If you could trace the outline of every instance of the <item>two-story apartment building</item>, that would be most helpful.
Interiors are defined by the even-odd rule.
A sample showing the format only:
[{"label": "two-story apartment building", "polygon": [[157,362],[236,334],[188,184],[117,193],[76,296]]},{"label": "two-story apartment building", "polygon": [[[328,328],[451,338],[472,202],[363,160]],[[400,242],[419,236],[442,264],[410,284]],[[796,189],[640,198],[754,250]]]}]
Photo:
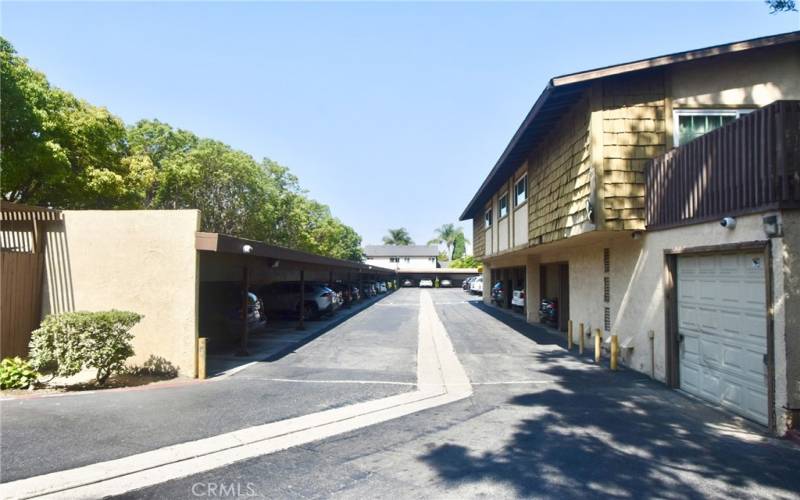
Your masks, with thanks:
[{"label": "two-story apartment building", "polygon": [[543,298],[557,300],[560,331],[572,321],[576,337],[582,324],[586,342],[597,329],[606,341],[613,333],[619,337],[623,364],[780,432],[797,420],[800,394],[800,213],[800,118],[800,70],[800,31],[641,60],[552,78],[461,216],[461,220],[473,219],[473,253],[484,262],[484,282],[502,281],[527,292],[527,321],[538,322],[538,302]]},{"label": "two-story apartment building", "polygon": [[425,245],[368,245],[364,247],[364,254],[369,264],[395,270],[421,270],[436,269],[438,266],[438,259],[439,251],[437,246]]}]

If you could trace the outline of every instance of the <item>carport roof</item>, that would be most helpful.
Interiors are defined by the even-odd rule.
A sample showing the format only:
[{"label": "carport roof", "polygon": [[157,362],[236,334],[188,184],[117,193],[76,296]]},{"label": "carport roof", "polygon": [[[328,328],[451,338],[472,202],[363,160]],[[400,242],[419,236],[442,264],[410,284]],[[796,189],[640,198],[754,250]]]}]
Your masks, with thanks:
[{"label": "carport roof", "polygon": [[[302,268],[304,264],[316,269],[323,268],[334,270],[348,270],[386,274],[395,274],[394,270],[373,266],[359,262],[333,258],[268,244],[261,242],[218,233],[196,232],[196,250],[201,251],[212,252],[236,255],[246,255],[258,258],[262,258],[278,262],[286,262]],[[246,244],[252,247],[252,251],[245,253],[243,249]]]}]

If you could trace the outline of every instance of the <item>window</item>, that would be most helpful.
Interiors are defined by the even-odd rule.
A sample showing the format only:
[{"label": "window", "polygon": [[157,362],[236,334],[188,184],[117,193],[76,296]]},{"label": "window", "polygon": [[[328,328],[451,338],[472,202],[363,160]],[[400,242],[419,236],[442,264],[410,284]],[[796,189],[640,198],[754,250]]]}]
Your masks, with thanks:
[{"label": "window", "polygon": [[520,179],[516,182],[515,187],[515,191],[514,206],[516,207],[524,203],[527,199],[527,174]]},{"label": "window", "polygon": [[436,257],[429,257],[429,260],[432,262],[436,262]]},{"label": "window", "polygon": [[508,194],[506,193],[500,197],[499,202],[499,211],[498,220],[508,215]]},{"label": "window", "polygon": [[490,228],[492,225],[492,210],[490,209],[485,212],[484,218],[485,224],[485,228]]},{"label": "window", "polygon": [[711,131],[735,120],[744,114],[751,112],[753,110],[720,110],[685,109],[674,111],[674,138],[675,146],[680,146]]},{"label": "window", "polygon": [[404,262],[408,263],[410,262],[410,258],[409,257],[405,257],[403,258]]},{"label": "window", "polygon": [[399,261],[399,257],[391,257],[390,256],[389,261],[393,263],[398,263]]}]

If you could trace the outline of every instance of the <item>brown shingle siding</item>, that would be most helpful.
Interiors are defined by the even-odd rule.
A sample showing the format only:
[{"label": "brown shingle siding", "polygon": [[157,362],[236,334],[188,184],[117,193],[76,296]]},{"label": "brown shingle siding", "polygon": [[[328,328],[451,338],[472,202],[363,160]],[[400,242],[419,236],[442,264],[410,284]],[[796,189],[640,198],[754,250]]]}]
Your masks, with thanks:
[{"label": "brown shingle siding", "polygon": [[612,230],[644,229],[644,168],[647,160],[665,152],[667,139],[666,132],[664,78],[660,72],[609,79],[603,83],[603,124],[602,129],[603,177],[602,181],[603,213],[606,223],[604,228]]},{"label": "brown shingle siding", "polygon": [[588,99],[583,99],[564,117],[543,142],[542,146],[536,149],[529,159],[529,240],[534,244],[558,240],[567,236],[571,228],[582,224],[586,219],[585,209],[586,201],[591,195],[589,113]]},{"label": "brown shingle siding", "polygon": [[480,217],[476,217],[473,221],[473,255],[477,258],[483,257],[485,252],[485,233],[483,215],[480,213]]}]

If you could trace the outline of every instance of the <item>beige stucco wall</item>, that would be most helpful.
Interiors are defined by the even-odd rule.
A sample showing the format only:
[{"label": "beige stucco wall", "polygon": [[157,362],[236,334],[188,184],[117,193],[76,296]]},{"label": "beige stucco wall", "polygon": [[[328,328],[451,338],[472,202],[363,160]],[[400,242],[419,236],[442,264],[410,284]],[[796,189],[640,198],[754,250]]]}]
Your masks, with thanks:
[{"label": "beige stucco wall", "polygon": [[[776,309],[782,309],[783,314],[777,315],[775,321],[775,327],[776,335],[783,330],[786,365],[786,374],[777,373],[775,377],[779,379],[785,374],[788,407],[800,413],[800,212],[794,211],[787,211],[782,214],[784,236],[781,240],[780,250],[773,248],[773,258],[781,261],[783,265],[783,287],[782,294],[776,289],[775,297],[783,297],[782,304],[777,304]],[[776,343],[776,358],[780,356],[778,343]]]},{"label": "beige stucco wall", "polygon": [[136,364],[144,363],[151,355],[169,360],[183,375],[194,376],[196,368],[197,305],[198,269],[195,235],[199,228],[200,214],[197,210],[143,211],[64,211],[64,223],[51,225],[46,233],[46,263],[43,291],[42,314],[72,311],[128,310],[143,314],[145,318],[133,328],[135,356],[129,362]]},{"label": "beige stucco wall", "polygon": [[675,108],[687,108],[722,106],[738,106],[747,105],[755,107],[762,107],[776,100],[800,98],[800,47],[796,44],[727,55],[720,57],[675,65],[670,72],[670,92]]}]

